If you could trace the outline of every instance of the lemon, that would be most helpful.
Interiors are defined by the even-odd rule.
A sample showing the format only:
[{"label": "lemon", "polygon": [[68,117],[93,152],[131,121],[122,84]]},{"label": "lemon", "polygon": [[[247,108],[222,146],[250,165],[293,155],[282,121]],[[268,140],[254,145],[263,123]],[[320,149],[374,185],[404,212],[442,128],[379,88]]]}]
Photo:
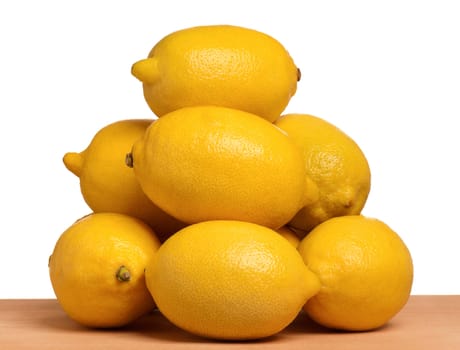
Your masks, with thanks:
[{"label": "lemon", "polygon": [[142,82],[145,100],[156,115],[160,116],[183,107],[202,105],[215,105],[239,109],[256,114],[273,122],[286,107],[297,88],[297,82],[300,78],[300,72],[287,51],[279,41],[264,33],[249,28],[227,25],[210,25],[186,28],[169,34],[156,43],[146,58],[134,63],[132,67],[132,74]]},{"label": "lemon", "polygon": [[330,218],[338,216],[360,214],[366,202],[370,191],[371,177],[368,161],[358,144],[350,137],[336,126],[321,118],[306,114],[287,114],[278,119],[275,124],[286,132],[289,136],[302,150],[308,177],[316,184],[318,195],[317,199],[301,209],[289,224],[295,228],[306,233],[320,223]]},{"label": "lemon", "polygon": [[280,331],[292,322],[308,299],[318,291],[320,287],[318,278],[306,267],[296,249],[275,231],[259,225],[236,221],[217,220],[190,225],[173,235],[162,245],[153,259],[146,269],[147,286],[162,314],[177,326],[191,333],[209,338],[241,340],[267,337]]},{"label": "lemon", "polygon": [[409,250],[398,234],[380,220],[357,215],[332,218],[314,228],[300,243],[298,249],[306,264],[320,278],[322,286],[320,292],[306,303],[305,310],[312,319],[324,326],[338,329],[359,331],[375,329],[384,325],[403,308],[409,297],[413,279],[413,265]]},{"label": "lemon", "polygon": [[247,221],[273,228],[279,228],[288,222],[308,200],[308,183],[306,179],[304,162],[300,150],[281,130],[265,120],[252,114],[231,108],[212,106],[185,107],[168,114],[159,119],[149,127],[143,137],[134,144],[132,151],[127,157],[127,164],[134,167],[134,172],[144,192],[152,201],[166,212],[183,222],[191,224],[203,221],[222,219]]},{"label": "lemon", "polygon": [[162,241],[185,225],[173,218],[151,202],[141,189],[132,170],[125,166],[124,159],[126,153],[130,151],[133,143],[142,136],[147,128],[154,120],[144,119],[128,119],[114,122],[101,128],[94,136],[87,148],[81,152],[67,152],[62,159],[66,167],[80,179],[80,187],[84,200],[94,212],[114,212],[137,217],[149,224]]},{"label": "lemon", "polygon": [[138,219],[121,214],[113,213],[94,213],[77,221],[65,230],[57,241],[49,261],[49,271],[51,283],[59,303],[68,316],[82,325],[101,328],[118,327],[126,325],[148,312],[154,307],[154,302],[146,286],[144,270],[160,246],[159,240],[149,226]]},{"label": "lemon", "polygon": [[300,242],[300,238],[292,229],[285,225],[276,230],[280,235],[286,239],[295,247],[297,247]]}]

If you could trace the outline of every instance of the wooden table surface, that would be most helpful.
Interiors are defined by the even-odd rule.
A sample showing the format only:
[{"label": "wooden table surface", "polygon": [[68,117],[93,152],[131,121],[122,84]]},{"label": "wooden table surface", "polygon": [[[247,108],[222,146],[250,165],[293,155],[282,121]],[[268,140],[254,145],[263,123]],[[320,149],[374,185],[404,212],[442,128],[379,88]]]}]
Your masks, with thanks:
[{"label": "wooden table surface", "polygon": [[224,342],[212,341],[194,336],[177,328],[170,323],[158,312],[154,312],[140,319],[128,327],[116,330],[93,330],[78,325],[65,315],[56,300],[49,299],[8,299],[0,300],[0,350],[37,349],[54,349],[113,350],[124,349],[128,350],[159,349],[302,349],[314,350],[319,349],[335,350],[362,349],[369,350],[373,349],[460,350],[460,294],[449,296],[412,296],[404,309],[383,328],[369,332],[340,332],[328,330],[315,324],[302,313],[289,327],[277,335],[263,340],[248,342]]}]

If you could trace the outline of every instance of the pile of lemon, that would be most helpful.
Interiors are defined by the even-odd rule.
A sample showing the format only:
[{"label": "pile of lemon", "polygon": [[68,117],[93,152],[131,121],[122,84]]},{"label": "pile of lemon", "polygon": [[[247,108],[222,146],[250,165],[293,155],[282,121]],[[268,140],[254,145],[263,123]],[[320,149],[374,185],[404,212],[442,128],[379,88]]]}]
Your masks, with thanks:
[{"label": "pile of lemon", "polygon": [[413,267],[410,252],[399,236],[382,221],[360,215],[370,191],[370,170],[365,156],[354,140],[326,120],[306,114],[282,114],[296,90],[301,74],[287,50],[272,36],[250,29],[225,24],[187,28],[168,34],[155,45],[147,57],[133,64],[131,73],[142,82],[144,97],[156,118],[119,120],[99,130],[85,150],[78,153],[71,152],[64,155],[65,166],[79,178],[82,195],[92,212],[74,223],[59,237],[49,261],[50,278],[58,301],[69,317],[88,327],[119,327],[127,325],[156,308],[177,327],[202,337],[241,340],[267,337],[282,331],[302,312],[321,325],[334,329],[358,331],[376,329],[385,324],[403,308],[410,294],[413,277]]}]

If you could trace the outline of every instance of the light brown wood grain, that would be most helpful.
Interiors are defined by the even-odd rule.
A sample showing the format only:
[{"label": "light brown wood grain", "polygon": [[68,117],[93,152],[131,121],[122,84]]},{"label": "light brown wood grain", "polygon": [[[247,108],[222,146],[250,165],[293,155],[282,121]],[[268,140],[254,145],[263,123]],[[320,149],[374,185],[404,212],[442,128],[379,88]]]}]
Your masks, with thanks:
[{"label": "light brown wood grain", "polygon": [[328,330],[315,324],[303,313],[288,327],[277,335],[263,340],[248,342],[223,342],[213,341],[194,336],[177,328],[170,323],[158,312],[154,312],[140,319],[128,327],[115,330],[95,330],[82,327],[67,317],[61,309],[56,300],[0,300],[0,350],[37,349],[84,349],[112,350],[125,349],[129,350],[158,349],[298,349],[358,350],[389,349],[422,350],[426,349],[447,350],[460,350],[460,295],[451,296],[412,296],[404,309],[383,328],[369,332],[340,332]]}]

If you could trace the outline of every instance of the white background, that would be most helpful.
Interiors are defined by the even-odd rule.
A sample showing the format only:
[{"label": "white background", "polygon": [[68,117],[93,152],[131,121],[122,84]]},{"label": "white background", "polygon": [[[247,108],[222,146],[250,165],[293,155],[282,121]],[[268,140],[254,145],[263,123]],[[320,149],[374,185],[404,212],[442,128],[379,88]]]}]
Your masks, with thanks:
[{"label": "white background", "polygon": [[181,1],[3,1],[0,5],[0,143],[1,147],[0,298],[46,298],[54,296],[49,280],[47,262],[58,236],[75,220],[89,211],[80,194],[78,179],[64,168],[62,157],[66,151],[83,151],[97,130],[109,123],[125,118],[154,118],[143,99],[141,85],[130,73],[131,64],[146,56],[153,45],[167,33],[190,26],[208,24],[232,24],[250,27],[270,34],[284,44],[302,71],[302,80],[286,112],[310,113],[329,120],[356,140],[367,156],[372,170],[372,189],[363,214],[381,219],[399,233],[412,253],[416,271],[412,294],[460,294],[459,214],[460,174],[458,169],[460,100],[460,13],[455,1]]}]

